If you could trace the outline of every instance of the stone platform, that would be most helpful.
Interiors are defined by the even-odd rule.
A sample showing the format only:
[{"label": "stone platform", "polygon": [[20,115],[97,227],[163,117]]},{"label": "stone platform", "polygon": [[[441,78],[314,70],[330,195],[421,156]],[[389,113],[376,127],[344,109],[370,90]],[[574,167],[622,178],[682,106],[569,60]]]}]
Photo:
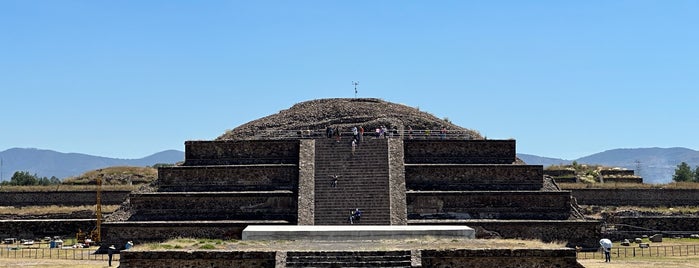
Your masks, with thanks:
[{"label": "stone platform", "polygon": [[242,240],[369,240],[392,239],[418,239],[426,237],[449,237],[458,238],[475,239],[475,233],[474,229],[467,226],[414,225],[387,225],[383,226],[369,225],[282,225],[275,226],[255,225],[249,225],[242,231]]}]

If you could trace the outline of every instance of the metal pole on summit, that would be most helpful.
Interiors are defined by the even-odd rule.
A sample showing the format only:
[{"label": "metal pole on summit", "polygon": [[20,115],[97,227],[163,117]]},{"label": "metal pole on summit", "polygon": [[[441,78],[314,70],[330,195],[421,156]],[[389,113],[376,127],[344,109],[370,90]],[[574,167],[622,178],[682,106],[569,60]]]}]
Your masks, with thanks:
[{"label": "metal pole on summit", "polygon": [[357,87],[359,83],[358,81],[354,82],[356,81],[352,81],[352,84],[354,87],[355,98],[357,98],[357,92],[358,94]]}]

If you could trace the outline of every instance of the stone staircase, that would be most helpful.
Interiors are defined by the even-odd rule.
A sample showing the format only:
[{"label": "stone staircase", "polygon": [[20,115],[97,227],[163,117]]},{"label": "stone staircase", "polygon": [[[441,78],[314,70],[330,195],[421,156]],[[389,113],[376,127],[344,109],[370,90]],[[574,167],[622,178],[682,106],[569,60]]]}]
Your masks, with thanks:
[{"label": "stone staircase", "polygon": [[411,267],[411,252],[409,251],[318,251],[313,252],[287,252],[286,263],[286,267]]},{"label": "stone staircase", "polygon": [[[315,143],[315,186],[314,190],[315,198],[315,225],[342,225],[349,224],[350,211],[359,208],[362,212],[361,221],[354,224],[373,225],[390,225],[388,139],[366,139],[357,146],[353,155],[351,142],[346,139],[337,142],[333,139],[317,139]],[[338,177],[337,185],[333,188],[332,183],[334,175]]]}]

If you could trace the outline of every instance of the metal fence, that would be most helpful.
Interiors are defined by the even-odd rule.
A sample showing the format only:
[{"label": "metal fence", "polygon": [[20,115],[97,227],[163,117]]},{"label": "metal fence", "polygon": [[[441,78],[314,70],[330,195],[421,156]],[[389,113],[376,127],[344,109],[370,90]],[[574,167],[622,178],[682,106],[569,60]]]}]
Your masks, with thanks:
[{"label": "metal fence", "polygon": [[[650,246],[645,248],[639,247],[620,247],[612,248],[611,253],[611,258],[622,258],[645,257],[657,257],[680,256],[694,256],[699,255],[699,247],[696,245],[676,245],[672,246]],[[577,252],[577,258],[580,259],[604,259],[604,252],[598,250],[590,252],[583,251]]]},{"label": "metal fence", "polygon": [[[89,248],[19,248],[8,247],[4,248],[0,248],[0,258],[8,258],[45,259],[56,259],[79,260],[101,260],[108,261],[108,254],[95,254],[96,248],[91,249]],[[119,253],[114,253],[112,261],[119,261]]]}]

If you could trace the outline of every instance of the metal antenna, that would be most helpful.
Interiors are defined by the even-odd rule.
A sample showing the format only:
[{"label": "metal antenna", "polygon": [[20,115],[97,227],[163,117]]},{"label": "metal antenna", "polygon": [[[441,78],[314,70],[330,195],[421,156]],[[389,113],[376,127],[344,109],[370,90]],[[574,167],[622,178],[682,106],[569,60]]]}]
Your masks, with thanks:
[{"label": "metal antenna", "polygon": [[359,84],[359,82],[358,81],[354,82],[356,81],[352,81],[352,84],[354,87],[355,98],[357,98],[357,92],[358,94],[357,87]]}]

